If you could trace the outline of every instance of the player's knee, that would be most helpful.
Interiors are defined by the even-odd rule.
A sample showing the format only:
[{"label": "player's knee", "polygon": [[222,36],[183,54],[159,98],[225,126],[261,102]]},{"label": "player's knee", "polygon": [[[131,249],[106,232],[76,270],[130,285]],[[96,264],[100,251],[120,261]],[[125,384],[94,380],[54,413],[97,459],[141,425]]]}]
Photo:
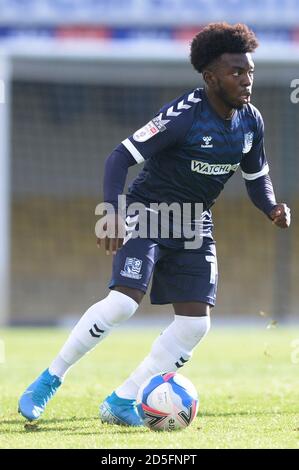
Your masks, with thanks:
[{"label": "player's knee", "polygon": [[165,353],[165,349],[170,353],[175,355],[178,348],[184,352],[186,358],[190,358],[193,350],[197,345],[207,334],[210,328],[210,316],[200,317],[193,317],[175,316],[174,321],[169,325],[153,343],[153,353],[157,358]]},{"label": "player's knee", "polygon": [[193,317],[199,317],[208,316],[210,313],[210,305],[206,303],[202,302],[181,302],[177,303],[173,303],[173,307],[176,315],[188,316]]},{"label": "player's knee", "polygon": [[197,344],[206,336],[210,329],[210,316],[192,317],[176,316],[175,319],[176,328],[175,329],[175,334],[179,342],[185,345],[189,345],[189,349],[190,353]]},{"label": "player's knee", "polygon": [[140,304],[144,296],[144,292],[143,292],[139,289],[127,287],[125,286],[115,286],[113,291],[117,291],[122,293],[127,296],[128,296],[133,299],[133,300],[139,304]]},{"label": "player's knee", "polygon": [[138,307],[138,303],[130,297],[120,292],[114,290],[109,293],[107,297],[100,302],[102,315],[105,322],[109,327],[114,327],[127,320],[134,314]]}]

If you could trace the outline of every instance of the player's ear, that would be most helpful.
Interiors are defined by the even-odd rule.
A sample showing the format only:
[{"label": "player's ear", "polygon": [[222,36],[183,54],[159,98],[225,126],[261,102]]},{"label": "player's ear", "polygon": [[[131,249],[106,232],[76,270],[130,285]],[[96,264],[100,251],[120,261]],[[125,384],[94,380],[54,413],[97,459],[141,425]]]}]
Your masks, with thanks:
[{"label": "player's ear", "polygon": [[217,83],[216,77],[212,70],[206,69],[202,72],[203,79],[208,86],[212,88],[214,88]]}]

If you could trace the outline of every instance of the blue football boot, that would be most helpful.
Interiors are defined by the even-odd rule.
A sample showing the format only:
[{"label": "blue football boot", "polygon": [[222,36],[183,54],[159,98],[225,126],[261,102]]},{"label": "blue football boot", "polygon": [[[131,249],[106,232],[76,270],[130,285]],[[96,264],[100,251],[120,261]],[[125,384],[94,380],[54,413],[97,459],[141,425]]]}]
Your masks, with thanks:
[{"label": "blue football boot", "polygon": [[121,425],[126,426],[143,426],[143,423],[138,413],[136,404],[136,400],[132,399],[126,399],[118,397],[114,391],[110,396],[108,396],[100,406],[100,417],[102,422],[105,423]]},{"label": "blue football boot", "polygon": [[18,412],[22,414],[26,418],[31,421],[38,419],[44,411],[46,406],[48,402],[53,396],[56,392],[62,382],[60,378],[54,375],[50,374],[48,369],[46,369],[25,391],[19,400]]}]

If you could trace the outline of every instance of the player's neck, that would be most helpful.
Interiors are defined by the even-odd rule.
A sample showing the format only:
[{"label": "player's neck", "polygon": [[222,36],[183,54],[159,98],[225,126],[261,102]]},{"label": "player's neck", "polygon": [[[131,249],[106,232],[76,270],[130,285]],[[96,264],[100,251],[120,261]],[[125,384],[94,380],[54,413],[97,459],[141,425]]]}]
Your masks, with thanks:
[{"label": "player's neck", "polygon": [[231,120],[236,110],[235,109],[230,107],[223,102],[217,95],[212,92],[207,88],[205,88],[205,91],[210,105],[213,109],[222,119],[227,120]]}]

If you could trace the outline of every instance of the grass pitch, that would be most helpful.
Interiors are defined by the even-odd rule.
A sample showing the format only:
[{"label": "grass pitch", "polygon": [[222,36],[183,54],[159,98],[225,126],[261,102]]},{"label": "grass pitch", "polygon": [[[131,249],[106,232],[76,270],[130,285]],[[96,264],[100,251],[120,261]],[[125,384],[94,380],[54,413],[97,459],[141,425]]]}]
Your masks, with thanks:
[{"label": "grass pitch", "polygon": [[49,405],[43,416],[35,426],[25,425],[25,421],[17,412],[17,401],[20,394],[52,360],[67,337],[68,331],[53,329],[13,329],[0,331],[0,340],[4,341],[5,357],[0,366],[0,448],[56,448],[121,449],[140,448],[153,449],[254,448],[299,448],[299,328],[268,328],[262,327],[243,329],[214,328],[195,352],[192,361],[179,371],[194,382],[200,396],[199,414],[190,427],[182,431],[157,433],[149,430],[106,425],[102,424],[98,418],[98,405],[116,386],[120,384],[147,353],[153,340],[159,333],[160,329],[119,329],[75,366],[69,373],[64,384]]}]

